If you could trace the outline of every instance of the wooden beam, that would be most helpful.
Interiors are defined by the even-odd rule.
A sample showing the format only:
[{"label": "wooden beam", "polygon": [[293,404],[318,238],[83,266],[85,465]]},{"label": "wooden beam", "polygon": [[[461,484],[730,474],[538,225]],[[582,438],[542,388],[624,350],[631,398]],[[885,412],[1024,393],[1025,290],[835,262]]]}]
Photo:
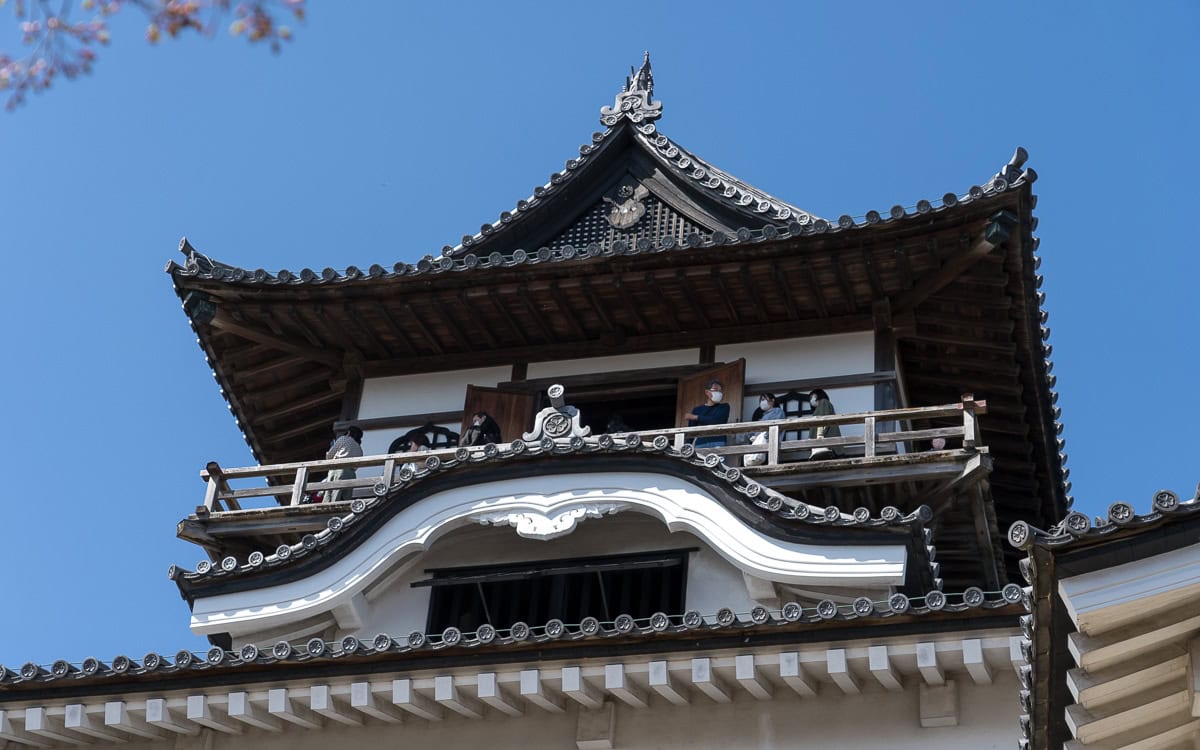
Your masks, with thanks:
[{"label": "wooden beam", "polygon": [[588,338],[588,334],[573,308],[565,298],[558,284],[552,284],[550,287],[551,296],[559,310],[561,316],[578,338],[583,339]]},{"label": "wooden beam", "polygon": [[[288,356],[278,359],[274,359],[249,367],[240,367],[227,374],[235,377],[239,382],[243,382],[276,369],[303,364],[309,361],[303,357],[297,356]],[[339,362],[336,369],[340,371],[341,363]]]},{"label": "wooden beam", "polygon": [[416,311],[414,307],[408,302],[403,302],[402,307],[409,320],[411,320],[436,354],[444,354],[445,350],[438,338]]},{"label": "wooden beam", "polygon": [[903,690],[903,686],[890,660],[887,645],[868,646],[868,668],[883,688],[888,691],[897,692]]},{"label": "wooden beam", "polygon": [[477,692],[479,699],[493,708],[509,716],[519,716],[523,714],[523,709],[519,702],[509,697],[499,684],[496,673],[480,673],[477,679]]},{"label": "wooden beam", "polygon": [[795,303],[794,296],[785,281],[785,277],[780,270],[778,263],[772,261],[771,266],[770,278],[787,311],[789,319],[794,320],[798,320],[802,318]]},{"label": "wooden beam", "polygon": [[673,301],[664,294],[656,279],[654,272],[647,272],[644,277],[644,283],[650,290],[654,298],[661,303],[663,312],[662,317],[673,331],[679,331],[683,329],[675,312]]},{"label": "wooden beam", "polygon": [[563,698],[544,685],[541,671],[537,669],[527,669],[521,671],[519,676],[520,694],[525,700],[547,711],[554,713],[560,713],[564,712]]},{"label": "wooden beam", "polygon": [[186,719],[190,721],[220,732],[230,734],[241,734],[244,730],[244,725],[230,718],[225,714],[213,710],[208,697],[204,695],[191,695],[187,697]]},{"label": "wooden beam", "polygon": [[109,742],[122,743],[129,741],[129,737],[115,729],[104,724],[102,717],[98,722],[89,715],[84,704],[78,703],[66,705],[64,711],[64,725],[65,729]]},{"label": "wooden beam", "polygon": [[523,285],[518,287],[518,298],[542,335],[547,345],[557,341],[560,337],[556,335],[552,327],[546,322],[544,313],[534,302],[527,287]]},{"label": "wooden beam", "polygon": [[20,727],[13,723],[11,717],[12,710],[0,709],[0,739],[12,743],[37,747],[48,747],[53,744],[53,740],[29,733],[24,727]]},{"label": "wooden beam", "polygon": [[505,304],[501,301],[497,299],[497,293],[492,289],[487,289],[486,299],[504,321],[511,331],[516,339],[520,342],[522,346],[530,346],[530,341],[523,329],[515,320]]},{"label": "wooden beam", "polygon": [[635,353],[701,346],[707,344],[716,345],[872,330],[871,317],[861,315],[798,321],[778,321],[766,324],[755,324],[712,329],[632,336],[608,346],[602,340],[576,341],[547,346],[526,346],[490,351],[466,352],[404,360],[370,361],[363,363],[367,377],[375,377],[494,365],[506,365],[516,361],[530,362]]},{"label": "wooden beam", "polygon": [[287,688],[273,688],[268,691],[268,711],[271,715],[289,723],[308,729],[319,729],[323,726],[320,716],[297,702],[292,701]]},{"label": "wooden beam", "polygon": [[761,674],[755,662],[754,654],[742,654],[735,657],[735,678],[749,694],[758,700],[768,700],[772,698],[773,691],[770,683]]},{"label": "wooden beam", "polygon": [[250,701],[248,693],[244,691],[235,691],[228,694],[228,710],[229,716],[250,726],[270,732],[281,732],[283,728],[283,723],[279,718],[272,715],[255,705]]},{"label": "wooden beam", "polygon": [[640,332],[644,331],[648,334],[651,328],[646,322],[634,301],[632,297],[632,292],[626,292],[619,276],[614,276],[612,279],[618,298],[625,309],[634,325],[635,331]]},{"label": "wooden beam", "polygon": [[694,288],[692,287],[684,270],[680,269],[675,272],[674,276],[681,293],[678,295],[683,299],[697,319],[702,327],[706,329],[712,326],[711,322],[703,308],[703,305],[698,301]]},{"label": "wooden beam", "polygon": [[415,345],[410,338],[407,332],[398,324],[385,303],[381,302],[375,309],[375,310],[392,336],[403,348],[407,356],[417,356],[417,350]]},{"label": "wooden beam", "polygon": [[859,694],[861,690],[856,677],[849,669],[845,649],[829,649],[826,653],[826,665],[829,676],[845,694]]},{"label": "wooden beam", "polygon": [[612,333],[620,330],[614,321],[610,316],[608,311],[603,303],[597,296],[588,279],[586,277],[579,279],[580,287],[580,292],[589,304],[590,308],[596,315],[601,324],[604,333]]},{"label": "wooden beam", "polygon": [[[493,349],[499,347],[500,343],[491,329],[488,317],[477,313],[468,317],[473,324],[473,328],[487,343],[488,347]],[[456,296],[458,303],[456,309],[470,312],[471,308],[467,300],[467,296],[465,290],[460,290]],[[447,311],[448,316],[450,311]]]},{"label": "wooden beam", "polygon": [[312,685],[310,689],[310,707],[313,712],[340,724],[350,726],[361,726],[363,722],[361,717],[345,710],[341,704],[335,699],[329,685]]},{"label": "wooden beam", "polygon": [[621,664],[607,664],[605,668],[605,689],[612,695],[628,705],[637,708],[646,708],[648,704],[645,693],[631,682],[627,676],[625,666]]},{"label": "wooden beam", "polygon": [[144,719],[131,715],[127,709],[126,701],[110,701],[105,703],[104,710],[104,721],[105,725],[130,735],[151,739],[157,739],[167,736],[167,731],[151,725]]},{"label": "wooden beam", "polygon": [[912,288],[898,295],[896,299],[895,310],[911,310],[938,291],[952,282],[979,260],[991,252],[997,246],[981,235],[973,243],[946,259],[936,273],[918,279]]},{"label": "wooden beam", "polygon": [[741,326],[744,322],[734,302],[735,298],[731,296],[725,284],[723,277],[723,271],[720,267],[714,266],[711,270],[710,274],[716,286],[720,293],[720,300],[724,307],[730,321],[735,325]]},{"label": "wooden beam", "polygon": [[770,319],[770,313],[766,310],[760,288],[754,282],[749,267],[743,263],[738,270],[738,274],[744,286],[744,302],[749,305],[760,323],[767,323]]},{"label": "wooden beam", "polygon": [[484,708],[476,700],[463,694],[455,683],[455,678],[450,675],[440,675],[435,677],[434,694],[434,699],[439,704],[462,716],[474,719],[479,719],[483,717]]},{"label": "wooden beam", "polygon": [[917,667],[926,685],[939,686],[946,684],[944,672],[940,663],[936,644],[931,642],[923,642],[916,645]]},{"label": "wooden beam", "polygon": [[727,688],[717,674],[713,670],[711,658],[693,658],[691,662],[691,682],[700,691],[716,702],[721,703],[732,703],[732,698]]},{"label": "wooden beam", "polygon": [[604,701],[604,696],[602,692],[583,679],[581,667],[564,667],[562,671],[562,685],[564,694],[587,708],[595,709],[600,708]]},{"label": "wooden beam", "polygon": [[815,272],[810,262],[806,261],[801,263],[801,269],[803,274],[806,278],[812,297],[817,309],[819,317],[824,318],[829,318],[828,306],[825,299],[823,291]]},{"label": "wooden beam", "polygon": [[231,333],[244,339],[268,346],[275,350],[301,357],[307,360],[324,363],[341,368],[342,356],[325,349],[318,349],[297,343],[257,329],[236,320],[231,312],[218,305],[215,315],[209,325],[213,328]]},{"label": "wooden beam", "polygon": [[794,691],[801,696],[812,697],[817,694],[817,685],[803,667],[800,661],[798,652],[792,651],[779,654],[779,670],[780,678]]},{"label": "wooden beam", "polygon": [[370,682],[363,682],[351,683],[350,707],[366,715],[380,720],[387,723],[396,724],[402,722],[402,713],[392,705],[378,700],[371,688]]},{"label": "wooden beam", "polygon": [[650,688],[671,703],[677,705],[687,705],[689,702],[686,689],[676,685],[670,673],[668,661],[650,661],[649,666],[648,681]]},{"label": "wooden beam", "polygon": [[194,735],[200,733],[200,727],[195,724],[174,716],[165,699],[159,698],[151,698],[146,701],[146,721],[148,725],[177,734]]}]

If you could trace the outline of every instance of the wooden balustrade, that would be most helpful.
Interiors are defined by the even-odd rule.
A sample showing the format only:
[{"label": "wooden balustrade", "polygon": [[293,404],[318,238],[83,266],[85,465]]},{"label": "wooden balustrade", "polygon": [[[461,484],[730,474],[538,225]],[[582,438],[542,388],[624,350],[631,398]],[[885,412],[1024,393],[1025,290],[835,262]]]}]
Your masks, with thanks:
[{"label": "wooden balustrade", "polygon": [[[828,459],[859,458],[869,462],[883,452],[912,451],[916,442],[936,439],[961,440],[963,450],[972,451],[980,447],[979,415],[986,413],[986,401],[976,401],[971,394],[965,394],[960,402],[946,405],[726,424],[722,425],[648,430],[635,433],[647,440],[666,435],[677,449],[698,437],[723,436],[727,445],[700,450],[738,458],[747,454],[765,454],[765,462],[748,468],[775,467],[804,460],[816,448],[831,448],[835,455]],[[201,514],[241,510],[240,500],[261,497],[289,497],[288,505],[301,505],[312,493],[345,490],[341,500],[348,503],[354,490],[364,488],[390,490],[397,468],[409,463],[419,463],[432,456],[451,458],[458,448],[448,448],[416,453],[401,453],[227,469],[210,462],[200,474],[207,486],[204,504],[196,509]],[[382,474],[348,479],[311,481],[312,474],[347,468],[379,468]],[[819,438],[813,436],[819,427],[862,425],[862,434]],[[903,429],[912,422],[957,417],[962,422],[953,426],[924,429]],[[232,489],[229,480],[267,478],[268,486]],[[751,434],[767,432],[766,444],[749,444]],[[797,439],[785,439],[793,432]]]}]

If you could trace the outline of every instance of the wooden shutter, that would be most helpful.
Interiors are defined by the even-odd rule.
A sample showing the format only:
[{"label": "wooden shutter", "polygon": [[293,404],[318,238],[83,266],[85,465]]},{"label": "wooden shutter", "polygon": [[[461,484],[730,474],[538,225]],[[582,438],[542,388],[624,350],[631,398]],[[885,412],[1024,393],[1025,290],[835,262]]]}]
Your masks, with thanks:
[{"label": "wooden shutter", "polygon": [[466,433],[474,413],[481,411],[487,412],[499,425],[502,442],[509,442],[521,438],[522,434],[531,429],[537,395],[501,390],[497,388],[468,385],[466,390],[462,434]]},{"label": "wooden shutter", "polygon": [[689,426],[685,418],[695,407],[705,403],[706,397],[704,392],[709,382],[715,379],[720,381],[724,388],[724,402],[730,405],[730,422],[741,422],[745,373],[745,359],[739,359],[731,363],[720,365],[680,379],[677,388],[676,411],[676,426],[681,427]]}]

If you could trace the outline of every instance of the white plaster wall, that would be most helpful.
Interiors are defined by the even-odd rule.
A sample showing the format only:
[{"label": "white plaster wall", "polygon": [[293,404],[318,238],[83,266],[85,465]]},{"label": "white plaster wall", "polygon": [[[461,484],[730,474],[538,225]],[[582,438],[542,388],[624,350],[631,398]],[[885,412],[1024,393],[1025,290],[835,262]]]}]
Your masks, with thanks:
[{"label": "white plaster wall", "polygon": [[746,382],[772,382],[874,372],[874,334],[870,331],[822,336],[716,346],[716,360],[728,362],[744,357],[747,361]]},{"label": "white plaster wall", "polygon": [[494,367],[365,379],[359,408],[358,419],[387,417],[409,414],[459,410],[463,408],[467,384],[493,387],[500,382],[511,380],[511,368],[507,366]]},{"label": "white plaster wall", "polygon": [[[983,750],[1015,747],[1018,736],[1017,680],[1007,671],[988,686],[974,686],[965,675],[957,675],[960,709],[959,726],[927,729],[919,726],[917,689],[912,678],[907,678],[905,692],[886,692],[865,680],[862,695],[846,696],[831,684],[822,684],[817,697],[800,698],[781,685],[776,685],[773,700],[759,701],[734,688],[734,701],[721,705],[694,691],[689,705],[676,706],[649,692],[649,708],[638,709],[617,702],[613,747],[617,750],[794,750],[798,748],[849,750]],[[285,724],[282,732],[274,733],[247,728],[244,734],[234,735],[206,730],[196,737],[185,736],[139,745],[154,750],[320,750],[350,746],[358,750],[392,750],[397,747],[467,750],[519,748],[523,750],[574,750],[581,708],[568,699],[564,713],[553,713],[528,705],[523,716],[509,717],[488,708],[482,720],[471,720],[448,713],[444,721],[427,721],[409,717],[399,725],[368,719],[363,727],[348,727],[327,721],[322,730],[305,730]],[[376,699],[387,703],[390,695],[379,693]],[[730,684],[733,675],[722,676]]]},{"label": "white plaster wall", "polygon": [[697,364],[700,350],[693,348],[668,351],[589,358],[562,361],[529,363],[527,377],[531,379],[577,375]]},{"label": "white plaster wall", "polygon": [[672,533],[658,520],[636,513],[623,513],[582,522],[570,535],[546,541],[526,539],[517,535],[513,529],[477,526],[460,529],[442,538],[424,555],[404,561],[367,596],[368,602],[362,628],[338,633],[338,637],[351,634],[369,638],[380,632],[401,635],[417,630],[425,631],[430,592],[429,587],[412,587],[412,582],[429,579],[426,570],[442,568],[658,551],[672,549],[699,548],[689,556],[685,608],[711,614],[725,606],[737,612],[748,612],[756,604],[749,597],[740,571],[693,535],[683,532]]}]

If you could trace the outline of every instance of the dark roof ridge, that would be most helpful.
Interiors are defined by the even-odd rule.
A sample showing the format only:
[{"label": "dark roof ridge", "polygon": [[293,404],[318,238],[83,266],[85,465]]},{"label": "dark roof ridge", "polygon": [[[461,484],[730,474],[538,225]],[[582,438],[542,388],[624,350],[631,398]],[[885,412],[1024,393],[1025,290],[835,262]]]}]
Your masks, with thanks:
[{"label": "dark roof ridge", "polygon": [[518,248],[508,253],[493,252],[485,256],[455,250],[436,258],[428,254],[415,263],[396,262],[390,270],[379,264],[373,264],[366,270],[352,265],[341,271],[328,267],[320,271],[306,268],[296,272],[285,269],[273,274],[261,268],[253,271],[215,261],[194,248],[184,236],[178,246],[186,259],[182,265],[171,260],[164,270],[175,278],[193,278],[245,285],[318,285],[369,281],[375,279],[463,272],[489,268],[505,268],[551,262],[575,261],[600,256],[645,254],[694,248],[758,243],[780,239],[830,234],[927,219],[930,215],[997,196],[1007,191],[1031,185],[1038,178],[1034,169],[1023,169],[1011,180],[1002,173],[982,185],[973,185],[963,194],[948,192],[939,200],[920,200],[913,206],[894,205],[886,214],[872,210],[859,217],[843,214],[834,222],[819,218],[804,222],[794,219],[783,226],[768,225],[759,230],[743,227],[732,233],[717,231],[708,239],[696,234],[680,242],[670,236],[656,242],[644,239],[632,244],[619,239],[607,248],[595,243],[586,247],[542,248],[532,251]]},{"label": "dark roof ridge", "polygon": [[1024,521],[1017,521],[1010,526],[1007,536],[1009,543],[1018,549],[1031,550],[1036,546],[1050,548],[1086,546],[1089,542],[1105,540],[1124,531],[1141,529],[1161,525],[1175,518],[1187,517],[1200,512],[1200,486],[1195,498],[1181,502],[1177,493],[1165,489],[1157,491],[1153,497],[1150,512],[1138,515],[1129,503],[1119,501],[1110,505],[1104,517],[1097,516],[1094,521],[1080,511],[1070,511],[1061,522],[1047,530],[1041,530]]}]

